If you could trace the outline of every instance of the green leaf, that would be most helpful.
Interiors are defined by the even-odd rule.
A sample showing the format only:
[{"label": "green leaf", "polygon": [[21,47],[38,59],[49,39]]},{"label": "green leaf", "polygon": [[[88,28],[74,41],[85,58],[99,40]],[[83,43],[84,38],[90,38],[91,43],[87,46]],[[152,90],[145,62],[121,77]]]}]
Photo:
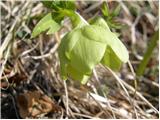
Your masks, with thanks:
[{"label": "green leaf", "polygon": [[59,12],[52,12],[52,17],[56,23],[61,24],[61,23],[65,16],[62,12],[58,11]]},{"label": "green leaf", "polygon": [[116,55],[111,48],[112,47],[107,46],[104,56],[101,62],[103,65],[107,66],[112,69],[112,70],[117,71],[120,69],[122,62],[121,61]]},{"label": "green leaf", "polygon": [[143,59],[140,63],[136,71],[136,75],[139,76],[143,75],[144,71],[145,73],[146,67],[152,55],[153,51],[156,47],[158,43],[159,37],[159,31],[158,29],[155,33],[154,31],[154,35],[152,36],[146,51],[143,57]]},{"label": "green leaf", "polygon": [[36,36],[45,31],[48,30],[47,34],[51,34],[59,30],[61,27],[58,23],[56,23],[52,17],[52,15],[53,14],[49,13],[41,19],[38,23],[33,30],[32,34],[32,38],[36,37]]},{"label": "green leaf", "polygon": [[61,8],[65,9],[74,10],[72,11],[76,10],[75,1],[76,0],[71,0],[73,1],[61,1]]},{"label": "green leaf", "polygon": [[76,9],[75,2],[74,0],[70,1],[55,0],[53,0],[51,1],[45,0],[41,2],[45,5],[43,6],[46,6],[47,8],[54,9],[56,11],[60,10],[61,9],[67,9],[75,11],[74,10]]},{"label": "green leaf", "polygon": [[117,29],[121,29],[127,26],[121,23],[117,22],[116,22],[113,20],[108,20],[107,22],[110,27],[113,28]]},{"label": "green leaf", "polygon": [[118,14],[119,14],[121,9],[121,5],[119,5],[112,11],[111,16],[114,17],[118,16]]},{"label": "green leaf", "polygon": [[103,2],[102,5],[101,10],[104,17],[108,17],[110,15],[108,6],[107,6],[106,2]]},{"label": "green leaf", "polygon": [[55,0],[50,1],[46,0],[43,0],[42,2],[45,7],[56,10],[56,11],[59,10],[60,1],[59,0],[55,1]]}]

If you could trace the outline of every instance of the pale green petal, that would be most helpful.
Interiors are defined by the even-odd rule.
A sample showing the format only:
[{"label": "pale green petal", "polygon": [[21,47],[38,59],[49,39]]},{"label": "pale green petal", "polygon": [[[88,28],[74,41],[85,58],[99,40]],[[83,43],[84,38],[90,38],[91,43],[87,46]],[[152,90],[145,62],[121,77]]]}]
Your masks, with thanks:
[{"label": "pale green petal", "polygon": [[68,59],[70,59],[70,53],[75,45],[79,39],[80,31],[79,29],[76,29],[74,30],[69,33],[63,38],[65,43],[65,54]]},{"label": "pale green petal", "polygon": [[62,39],[61,43],[58,49],[58,53],[60,61],[60,72],[63,80],[67,79],[67,68],[69,61],[65,55],[65,41]]},{"label": "pale green petal", "polygon": [[66,77],[67,75],[73,79],[75,80],[79,80],[80,82],[85,84],[92,73],[92,71],[96,65],[100,63],[101,62],[102,64],[107,66],[114,70],[118,70],[123,62],[129,61],[128,60],[128,54],[127,50],[123,44],[114,33],[111,32],[100,26],[94,25],[87,25],[80,28],[74,29],[63,38],[60,45],[59,54],[61,66],[61,71],[62,75]]},{"label": "pale green petal", "polygon": [[108,43],[107,43],[111,48],[120,60],[124,63],[126,63],[128,61],[129,57],[128,52],[126,48],[122,42],[120,41],[116,35],[117,34],[111,33],[108,35],[108,39],[106,35],[106,39],[108,40]]},{"label": "pale green petal", "polygon": [[113,51],[108,45],[107,48],[105,52],[104,56],[101,62],[103,65],[107,66],[113,70],[116,71],[120,69],[122,62],[121,61],[116,55]]},{"label": "pale green petal", "polygon": [[70,53],[71,59],[71,60],[70,64],[77,70],[81,71],[86,74],[90,74],[92,71],[92,70],[95,66],[96,65],[100,62],[104,54],[106,48],[106,44],[94,41],[95,40],[89,39],[85,36],[83,34],[79,34],[77,43],[76,44],[72,50],[71,55]]},{"label": "pale green petal", "polygon": [[104,28],[108,31],[110,31],[110,28],[109,27],[103,18],[99,17],[96,17],[90,21],[91,26],[92,25],[95,25],[100,26]]},{"label": "pale green petal", "polygon": [[79,81],[83,84],[85,84],[88,80],[90,76],[91,75],[86,75],[80,72],[75,69],[70,65],[67,67],[68,72],[68,76],[75,80]]},{"label": "pale green petal", "polygon": [[111,32],[107,32],[106,29],[103,28],[103,27],[95,25],[91,25],[89,26],[85,26],[81,28],[82,34],[82,35],[90,40],[95,41],[102,43],[103,43],[107,44],[107,40],[104,38]]},{"label": "pale green petal", "polygon": [[86,26],[82,28],[82,30],[83,36],[87,37],[89,40],[93,40],[99,42],[104,43],[110,46],[111,48],[115,53],[120,60],[125,63],[126,62],[128,61],[129,57],[128,52],[126,48],[123,44],[118,38],[116,35],[116,34],[113,33],[100,26],[94,25],[90,25],[92,26]]}]

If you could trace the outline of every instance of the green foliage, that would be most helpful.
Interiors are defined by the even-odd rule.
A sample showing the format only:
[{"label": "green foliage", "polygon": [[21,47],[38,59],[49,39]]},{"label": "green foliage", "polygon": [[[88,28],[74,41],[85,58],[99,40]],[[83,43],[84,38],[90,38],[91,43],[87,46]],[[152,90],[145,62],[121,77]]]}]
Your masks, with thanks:
[{"label": "green foliage", "polygon": [[139,76],[143,75],[143,74],[145,70],[146,66],[148,63],[151,57],[152,53],[154,49],[157,45],[159,38],[159,30],[155,32],[151,39],[151,41],[148,46],[146,53],[144,55],[143,59],[139,65],[137,71],[136,70],[136,75]]},{"label": "green foliage", "polygon": [[107,5],[104,1],[101,8],[101,11],[104,17],[108,17],[110,15],[108,6]]},{"label": "green foliage", "polygon": [[[118,38],[116,34],[112,32],[111,31],[107,23],[103,18],[99,17],[97,17],[91,20],[89,25],[84,19],[84,18],[74,11],[75,9],[73,6],[72,2],[63,1],[43,1],[43,4],[49,8],[53,9],[55,10],[51,13],[47,14],[36,26],[33,31],[32,36],[33,37],[37,36],[39,34],[44,31],[48,30],[47,34],[48,33],[53,33],[58,30],[60,29],[60,24],[62,20],[63,20],[65,16],[69,17],[72,23],[73,27],[73,29],[64,36],[61,41],[58,51],[60,61],[61,75],[63,80],[65,80],[69,77],[75,80],[77,80],[84,84],[87,82],[93,70],[96,65],[101,63],[102,64],[109,67],[114,70],[119,70],[121,64],[127,62],[129,57],[128,55],[128,51],[127,50],[123,44]],[[110,14],[106,6],[102,6],[104,7],[103,13],[104,11],[105,16],[111,15]],[[117,11],[120,11],[118,7],[114,12],[113,16],[118,15]]]},{"label": "green foliage", "polygon": [[120,12],[121,8],[119,4],[113,11],[111,14],[111,16],[112,18],[118,16]]},{"label": "green foliage", "polygon": [[118,23],[115,19],[115,17],[119,15],[121,8],[119,4],[113,11],[109,11],[109,9],[106,3],[107,2],[103,2],[101,10],[103,17],[107,23],[110,28],[119,29],[120,29],[125,26],[121,23]]},{"label": "green foliage", "polygon": [[[36,37],[36,36],[45,31],[48,30],[47,34],[52,34],[59,30],[61,28],[61,24],[60,26],[62,20],[63,20],[65,16],[71,16],[73,20],[77,22],[77,16],[72,12],[74,11],[76,7],[75,6],[74,1],[65,1],[55,0],[49,1],[45,0],[47,1],[42,1],[42,2],[45,6],[54,10],[52,13],[49,13],[40,20],[34,29],[32,33],[32,38]],[[76,24],[80,24],[78,23],[80,22],[76,23]]]},{"label": "green foliage", "polygon": [[32,34],[32,38],[36,37],[36,36],[45,31],[48,30],[47,34],[51,34],[59,30],[61,26],[57,23],[55,22],[53,18],[51,13],[49,13],[41,19],[38,23],[33,30]]},{"label": "green foliage", "polygon": [[66,10],[62,10],[60,11],[62,15],[63,13],[64,15],[69,17],[72,23],[73,28],[74,28],[78,27],[76,28],[81,27],[88,24],[78,13],[74,11],[68,10],[64,9]]},{"label": "green foliage", "polygon": [[51,1],[45,0],[41,2],[45,5],[43,6],[46,6],[48,8],[52,9],[56,11],[61,10],[59,9],[64,9],[75,10],[76,8],[74,0],[70,1],[65,0],[67,1],[57,0],[53,0]]},{"label": "green foliage", "polygon": [[56,23],[61,24],[61,23],[63,20],[65,16],[65,15],[61,13],[63,12],[52,12],[52,17]]}]

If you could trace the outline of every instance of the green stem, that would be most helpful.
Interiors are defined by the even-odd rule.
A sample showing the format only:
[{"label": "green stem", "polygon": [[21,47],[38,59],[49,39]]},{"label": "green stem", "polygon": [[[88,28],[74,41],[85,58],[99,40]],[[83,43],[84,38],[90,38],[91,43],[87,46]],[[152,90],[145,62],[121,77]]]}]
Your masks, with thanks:
[{"label": "green stem", "polygon": [[88,25],[88,23],[80,14],[75,11],[65,10],[67,9],[63,10],[58,11],[64,15],[64,16],[68,16],[71,20],[73,28],[81,27],[85,25]]},{"label": "green stem", "polygon": [[139,76],[143,75],[143,74],[145,70],[146,66],[148,63],[151,57],[153,51],[157,44],[157,42],[159,39],[159,30],[155,32],[151,39],[151,42],[150,42],[146,52],[144,55],[143,59],[140,63],[136,72],[136,75]]}]

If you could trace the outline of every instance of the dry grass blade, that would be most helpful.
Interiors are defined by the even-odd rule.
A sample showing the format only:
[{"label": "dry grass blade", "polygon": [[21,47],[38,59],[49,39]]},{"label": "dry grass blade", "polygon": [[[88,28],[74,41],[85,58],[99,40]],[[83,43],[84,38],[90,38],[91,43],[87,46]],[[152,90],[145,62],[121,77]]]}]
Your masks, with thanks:
[{"label": "dry grass blade", "polygon": [[8,48],[6,54],[4,58],[4,62],[3,60],[0,71],[0,79],[2,76],[2,74],[5,66],[10,53],[11,46],[8,46]]},{"label": "dry grass blade", "polygon": [[8,45],[12,43],[11,42],[13,35],[13,28],[14,30],[16,23],[17,25],[17,18],[11,27],[8,33],[8,34],[4,40],[4,41],[1,46],[0,49],[0,59],[4,58],[3,57],[4,51],[8,46]]},{"label": "dry grass blade", "polygon": [[67,117],[65,118],[68,118],[69,112],[69,106],[68,97],[68,93],[66,81],[64,81],[64,87],[66,96],[65,97],[66,101],[64,102],[66,102],[65,107],[66,105],[66,111]]},{"label": "dry grass blade", "polygon": [[[95,69],[94,68],[93,73],[94,75],[99,86],[100,86],[100,79],[99,81],[98,76]],[[107,104],[109,107],[109,108],[111,111],[114,119],[116,119],[115,115],[109,102],[107,101]],[[96,99],[96,95],[95,98],[94,95],[90,94],[91,96]],[[102,99],[103,102],[103,98],[101,97],[97,97],[101,99],[98,100]],[[107,96],[105,99],[107,100],[107,99]],[[103,91],[102,90],[102,92],[103,92]]]},{"label": "dry grass blade", "polygon": [[[134,102],[132,102],[131,98],[127,90],[122,82],[122,80],[109,68],[107,68],[112,74],[120,84],[124,90],[128,97],[129,101],[129,102],[132,106],[134,109],[134,113],[135,111],[136,118],[138,118],[136,108],[135,110]],[[135,94],[136,89],[134,92]]]},{"label": "dry grass blade", "polygon": [[[124,84],[122,85],[126,87],[134,93],[139,97],[145,102],[149,105],[147,106],[150,106],[156,113],[160,113],[159,112],[147,99],[142,96],[140,92],[136,91],[138,92],[135,93],[135,89],[131,86],[125,82],[123,81],[125,80],[120,79],[112,70],[108,68],[108,69],[117,80],[120,81],[121,84]],[[127,91],[126,91],[128,95],[129,95]]]},{"label": "dry grass blade", "polygon": [[57,50],[58,46],[58,44],[54,44],[56,45],[51,49],[49,53],[39,56],[28,56],[36,60],[39,59],[41,59],[46,58],[50,56]]}]

